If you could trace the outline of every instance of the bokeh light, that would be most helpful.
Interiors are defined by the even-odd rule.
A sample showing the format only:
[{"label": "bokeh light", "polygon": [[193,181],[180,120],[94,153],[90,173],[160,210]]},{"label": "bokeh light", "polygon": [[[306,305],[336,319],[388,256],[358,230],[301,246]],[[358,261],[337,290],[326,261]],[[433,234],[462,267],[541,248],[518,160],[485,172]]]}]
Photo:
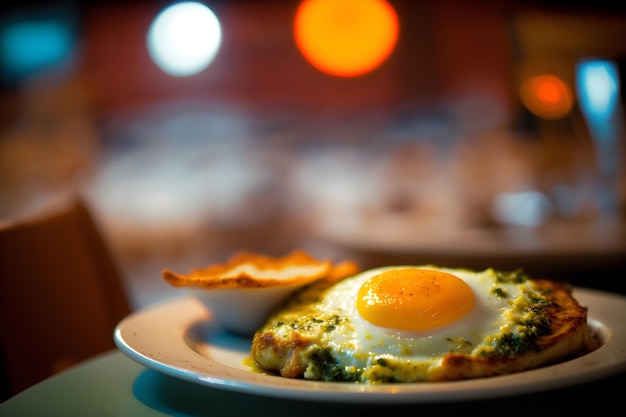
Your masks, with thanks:
[{"label": "bokeh light", "polygon": [[331,75],[347,77],[357,76],[370,72],[382,64],[392,52],[397,42],[399,27],[397,14],[391,5],[383,0],[305,0],[299,5],[294,22],[294,33],[297,46],[306,59],[316,68]]},{"label": "bokeh light", "polygon": [[45,71],[49,71],[73,62],[77,43],[75,28],[70,14],[52,11],[46,15],[29,14],[6,16],[0,22],[0,73],[7,79],[2,80],[9,84],[22,82]]},{"label": "bokeh light", "polygon": [[618,105],[619,95],[619,70],[616,64],[607,60],[583,60],[577,64],[577,90],[581,109],[588,115],[592,115],[596,119],[601,122],[607,121],[613,114]]},{"label": "bokeh light", "polygon": [[544,194],[537,191],[523,191],[519,192],[509,192],[498,195],[493,202],[493,213],[496,220],[502,224],[521,226],[534,227],[539,226],[548,221],[553,214],[554,208],[551,202]]},{"label": "bokeh light", "polygon": [[194,75],[202,71],[211,64],[218,52],[222,38],[221,26],[217,17],[211,9],[198,2],[182,2],[171,5],[163,10],[154,20],[148,32],[147,39],[147,44],[150,55],[157,66],[170,75],[184,77]]},{"label": "bokeh light", "polygon": [[574,103],[574,96],[572,90],[566,83],[556,76],[547,74],[533,76],[528,78],[521,84],[520,91],[520,98],[527,109],[538,117],[543,119],[552,120],[562,119],[570,113]]}]

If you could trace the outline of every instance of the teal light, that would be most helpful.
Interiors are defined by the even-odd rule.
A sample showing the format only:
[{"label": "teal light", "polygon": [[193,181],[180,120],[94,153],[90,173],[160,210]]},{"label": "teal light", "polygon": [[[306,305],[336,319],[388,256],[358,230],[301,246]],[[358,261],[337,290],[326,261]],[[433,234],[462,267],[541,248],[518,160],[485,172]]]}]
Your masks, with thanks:
[{"label": "teal light", "polygon": [[577,91],[580,110],[585,120],[595,148],[598,163],[599,175],[597,186],[597,200],[602,211],[610,218],[617,218],[620,212],[619,193],[618,189],[620,174],[622,167],[623,140],[625,129],[621,106],[620,77],[618,64],[614,61],[607,59],[585,59],[577,63],[576,69]]},{"label": "teal light", "polygon": [[619,95],[619,72],[617,66],[614,62],[606,60],[585,60],[578,63],[577,68],[577,88],[581,110],[587,115],[591,123],[604,123],[613,116],[618,103]]},{"label": "teal light", "polygon": [[12,81],[20,81],[34,75],[43,70],[49,69],[65,62],[72,57],[75,45],[74,33],[70,24],[62,19],[46,19],[24,17],[20,19],[8,20],[0,26],[0,64],[5,77],[7,77]]}]

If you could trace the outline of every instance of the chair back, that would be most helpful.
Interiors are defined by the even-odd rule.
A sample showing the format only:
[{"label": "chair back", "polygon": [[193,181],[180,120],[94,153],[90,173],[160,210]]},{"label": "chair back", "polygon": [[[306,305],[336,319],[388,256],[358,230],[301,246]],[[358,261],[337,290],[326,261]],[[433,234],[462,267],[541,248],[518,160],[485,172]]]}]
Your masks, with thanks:
[{"label": "chair back", "polygon": [[115,347],[113,340],[114,326],[131,311],[122,279],[106,240],[85,202],[79,197],[61,199],[34,213],[0,221],[0,348],[2,372],[2,398],[12,396],[40,381],[78,362]]}]

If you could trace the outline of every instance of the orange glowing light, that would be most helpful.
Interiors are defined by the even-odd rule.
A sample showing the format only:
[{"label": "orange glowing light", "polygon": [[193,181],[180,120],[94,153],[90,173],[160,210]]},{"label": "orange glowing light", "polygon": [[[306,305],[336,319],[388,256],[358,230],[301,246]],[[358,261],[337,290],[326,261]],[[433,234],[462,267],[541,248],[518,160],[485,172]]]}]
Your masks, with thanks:
[{"label": "orange glowing light", "polygon": [[384,62],[394,49],[398,36],[398,17],[392,6],[383,0],[304,0],[297,10],[294,23],[294,33],[297,46],[306,59],[316,68],[331,75],[350,77],[361,75],[371,71]]},{"label": "orange glowing light", "polygon": [[520,88],[520,97],[523,103],[532,113],[541,118],[551,120],[561,119],[567,115],[572,109],[574,102],[574,97],[572,91],[569,86],[558,77],[551,75],[538,75],[529,78],[524,81]]}]

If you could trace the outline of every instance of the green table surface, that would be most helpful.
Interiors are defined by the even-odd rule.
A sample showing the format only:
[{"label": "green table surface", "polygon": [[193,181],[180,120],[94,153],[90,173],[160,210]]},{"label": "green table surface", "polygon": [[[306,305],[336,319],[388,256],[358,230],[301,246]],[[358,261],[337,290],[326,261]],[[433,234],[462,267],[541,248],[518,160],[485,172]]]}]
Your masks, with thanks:
[{"label": "green table surface", "polygon": [[62,417],[81,416],[129,416],[133,417],[174,416],[314,416],[318,417],[337,416],[392,415],[396,413],[421,413],[462,413],[466,415],[521,415],[532,412],[533,416],[568,412],[577,413],[590,405],[599,412],[624,404],[624,395],[614,395],[623,390],[626,374],[622,373],[612,377],[577,386],[534,394],[483,401],[443,404],[338,404],[279,399],[245,394],[204,386],[172,377],[147,368],[133,361],[119,351],[115,350],[93,358],[42,382],[28,389],[0,404],[0,417],[25,416]]}]

